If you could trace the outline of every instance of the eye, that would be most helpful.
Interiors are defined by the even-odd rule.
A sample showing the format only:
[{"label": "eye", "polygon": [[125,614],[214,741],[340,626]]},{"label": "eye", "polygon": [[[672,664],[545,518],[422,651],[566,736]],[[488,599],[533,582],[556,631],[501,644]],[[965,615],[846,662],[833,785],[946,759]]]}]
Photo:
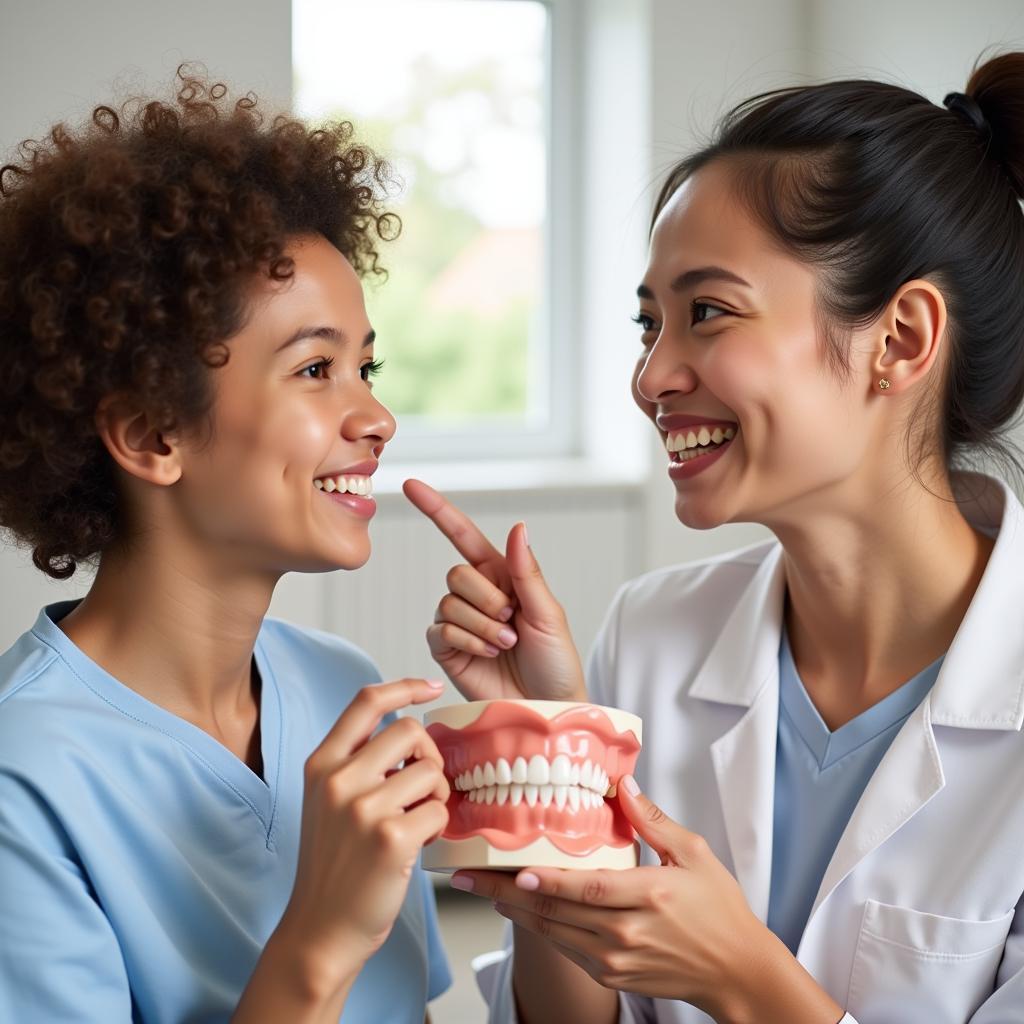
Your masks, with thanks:
[{"label": "eye", "polygon": [[639,312],[630,318],[635,324],[639,325],[643,333],[653,332],[657,332],[658,328],[656,323],[652,317],[642,312]]},{"label": "eye", "polygon": [[379,375],[383,368],[384,360],[374,360],[364,364],[360,368],[360,374],[363,380],[369,382],[370,379]]},{"label": "eye", "polygon": [[325,357],[305,367],[299,371],[299,375],[304,375],[312,379],[322,380],[327,378],[327,372],[335,361],[333,357]]},{"label": "eye", "polygon": [[701,323],[722,316],[729,315],[729,311],[712,304],[695,300],[691,304],[691,324]]}]

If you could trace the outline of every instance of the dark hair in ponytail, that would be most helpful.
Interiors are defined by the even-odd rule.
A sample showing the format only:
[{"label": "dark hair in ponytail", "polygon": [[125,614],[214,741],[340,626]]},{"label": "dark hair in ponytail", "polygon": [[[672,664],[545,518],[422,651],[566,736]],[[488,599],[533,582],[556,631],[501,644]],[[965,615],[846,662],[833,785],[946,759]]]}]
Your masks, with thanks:
[{"label": "dark hair in ponytail", "polygon": [[964,94],[951,94],[943,107],[898,86],[857,79],[779,90],[747,100],[724,118],[710,144],[673,167],[657,199],[655,218],[684,180],[714,160],[726,159],[735,170],[740,197],[786,250],[822,270],[821,305],[829,361],[841,373],[849,369],[843,334],[874,321],[904,282],[928,276],[943,292],[949,313],[949,361],[941,408],[941,454],[947,466],[981,450],[1014,462],[1013,448],[1001,437],[1024,398],[1024,186],[1024,53],[1006,53],[976,67]]}]

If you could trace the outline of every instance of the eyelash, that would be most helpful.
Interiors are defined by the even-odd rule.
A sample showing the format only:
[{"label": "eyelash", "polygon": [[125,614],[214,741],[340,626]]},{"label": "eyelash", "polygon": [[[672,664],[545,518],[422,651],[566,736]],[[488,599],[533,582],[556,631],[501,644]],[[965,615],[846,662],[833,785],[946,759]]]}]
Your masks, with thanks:
[{"label": "eyelash", "polygon": [[363,365],[360,370],[361,375],[367,382],[370,378],[378,376],[382,371],[384,364],[384,360],[374,360],[369,363]]}]

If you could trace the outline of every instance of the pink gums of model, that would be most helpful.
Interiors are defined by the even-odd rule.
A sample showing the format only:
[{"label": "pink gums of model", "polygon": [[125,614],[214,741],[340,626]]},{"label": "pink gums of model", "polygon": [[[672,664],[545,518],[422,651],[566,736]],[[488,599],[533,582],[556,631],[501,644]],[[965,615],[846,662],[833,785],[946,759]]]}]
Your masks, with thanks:
[{"label": "pink gums of model", "polygon": [[448,706],[427,713],[424,721],[442,756],[452,791],[448,804],[449,822],[441,837],[423,849],[423,866],[437,871],[469,867],[514,868],[533,866],[629,868],[637,864],[637,848],[632,829],[612,795],[619,778],[633,772],[641,746],[641,719],[624,711],[585,703],[521,700],[494,700]]}]

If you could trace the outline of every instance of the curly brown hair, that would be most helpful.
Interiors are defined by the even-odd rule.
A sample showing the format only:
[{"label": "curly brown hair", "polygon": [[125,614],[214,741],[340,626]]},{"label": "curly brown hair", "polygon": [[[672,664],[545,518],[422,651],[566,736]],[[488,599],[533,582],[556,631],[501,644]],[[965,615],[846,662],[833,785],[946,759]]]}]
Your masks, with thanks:
[{"label": "curly brown hair", "polygon": [[209,370],[228,359],[226,341],[245,324],[245,287],[256,273],[286,280],[294,271],[284,249],[293,235],[318,233],[334,244],[360,274],[379,274],[377,242],[395,237],[401,225],[382,205],[393,183],[388,164],[354,140],[352,123],[341,122],[314,129],[286,114],[266,122],[252,93],[231,101],[225,84],[208,82],[202,70],[181,66],[172,102],[131,100],[119,109],[100,105],[77,133],[58,123],[43,141],[22,142],[16,162],[0,167],[0,525],[33,549],[34,564],[53,578],[64,579],[119,538],[122,517],[112,463],[93,422],[101,398],[128,392],[159,429],[169,431],[194,425],[207,411],[212,397]]}]

